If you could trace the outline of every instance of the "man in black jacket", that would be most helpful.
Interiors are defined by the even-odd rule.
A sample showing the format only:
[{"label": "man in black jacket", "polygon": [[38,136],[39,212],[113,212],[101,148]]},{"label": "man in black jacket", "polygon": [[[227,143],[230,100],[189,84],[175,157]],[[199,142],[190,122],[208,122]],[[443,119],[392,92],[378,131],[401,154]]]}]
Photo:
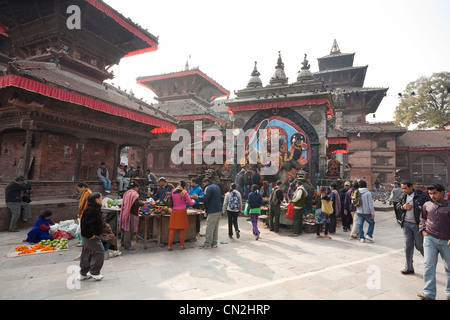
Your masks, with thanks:
[{"label": "man in black jacket", "polygon": [[272,189],[271,194],[269,200],[269,223],[270,231],[279,232],[280,211],[280,207],[281,203],[284,197],[283,190],[281,189],[282,183],[281,179],[276,182],[276,186]]},{"label": "man in black jacket", "polygon": [[22,192],[32,189],[30,182],[25,182],[24,176],[19,176],[6,187],[5,192],[5,201],[7,206],[11,213],[11,219],[9,231],[12,232],[18,232],[16,225],[22,210],[23,210],[23,219],[26,223],[32,216],[30,204],[22,200]]},{"label": "man in black jacket", "polygon": [[403,230],[405,239],[405,252],[406,260],[405,269],[400,272],[405,275],[410,274],[414,274],[413,261],[414,246],[424,256],[423,240],[423,236],[419,231],[420,216],[423,204],[431,199],[428,195],[419,190],[415,190],[411,182],[402,180],[401,185],[404,195],[397,204],[397,210],[402,213],[401,222],[401,226]]}]

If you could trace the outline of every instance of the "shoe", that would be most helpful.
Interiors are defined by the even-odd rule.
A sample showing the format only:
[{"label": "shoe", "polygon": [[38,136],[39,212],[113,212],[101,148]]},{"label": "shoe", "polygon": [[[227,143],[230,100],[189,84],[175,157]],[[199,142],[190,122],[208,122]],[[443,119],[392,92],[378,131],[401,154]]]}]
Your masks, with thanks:
[{"label": "shoe", "polygon": [[211,246],[204,244],[202,245],[201,246],[200,244],[199,249],[211,249]]},{"label": "shoe", "polygon": [[324,235],[323,237],[327,239],[333,239],[328,235]]},{"label": "shoe", "polygon": [[103,279],[103,276],[99,274],[100,275],[92,275],[89,271],[86,276],[92,277],[94,280],[99,281]]},{"label": "shoe", "polygon": [[80,281],[86,280],[91,278],[91,275],[88,273],[87,275],[83,275],[79,274],[77,276],[77,280]]},{"label": "shoe", "polygon": [[184,246],[180,246],[180,250],[184,250],[186,248]]},{"label": "shoe", "polygon": [[[122,253],[121,251],[117,250],[111,250],[110,253],[112,253],[112,257],[116,257],[121,255]],[[110,256],[111,258],[111,255]]]},{"label": "shoe", "polygon": [[173,248],[172,247],[168,247],[168,251],[173,251]]},{"label": "shoe", "polygon": [[420,301],[421,300],[435,300],[430,298],[430,297],[423,293],[421,293],[417,295]]},{"label": "shoe", "polygon": [[374,242],[374,241],[373,237],[372,237],[368,235],[366,235],[365,238],[366,239],[372,242]]},{"label": "shoe", "polygon": [[236,238],[240,239],[238,238],[240,238],[240,233],[238,230],[236,233]]},{"label": "shoe", "polygon": [[105,192],[109,194],[110,193],[112,192],[109,190],[105,190]]},{"label": "shoe", "polygon": [[126,248],[126,250],[131,251],[135,251],[136,249],[135,248],[131,246],[132,247]]},{"label": "shoe", "polygon": [[405,269],[400,272],[405,275],[411,274],[413,274],[416,273],[412,270],[409,270]]},{"label": "shoe", "polygon": [[229,235],[229,238],[232,239],[234,237],[231,235]]},{"label": "shoe", "polygon": [[360,238],[360,242],[363,243],[365,242],[365,239],[364,238]]},{"label": "shoe", "polygon": [[300,235],[293,233],[288,236],[290,237],[297,237]]},{"label": "shoe", "polygon": [[211,248],[218,248],[218,245],[217,244],[213,244],[212,246],[211,244]]},{"label": "shoe", "polygon": [[320,235],[316,235],[316,238],[322,238],[324,237]]},{"label": "shoe", "polygon": [[255,238],[257,241],[260,237],[260,233],[258,233]]},{"label": "shoe", "polygon": [[350,239],[357,239],[357,237],[353,235],[350,235]]}]

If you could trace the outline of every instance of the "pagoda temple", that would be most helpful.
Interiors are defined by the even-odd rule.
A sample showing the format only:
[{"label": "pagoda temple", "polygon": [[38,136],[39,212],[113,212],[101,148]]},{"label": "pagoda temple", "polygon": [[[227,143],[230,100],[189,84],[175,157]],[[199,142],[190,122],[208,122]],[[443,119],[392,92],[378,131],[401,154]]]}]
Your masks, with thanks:
[{"label": "pagoda temple", "polygon": [[[18,1],[0,0],[0,9],[0,183],[4,186],[20,174],[32,181],[34,196],[72,195],[76,193],[75,183],[82,179],[88,182],[93,190],[102,188],[96,177],[96,171],[102,161],[106,162],[111,182],[115,183],[116,170],[120,160],[120,150],[126,146],[136,146],[142,149],[144,155],[148,152],[161,132],[173,132],[176,128],[176,118],[163,112],[128,93],[103,81],[111,78],[115,76],[109,69],[125,57],[157,50],[159,39],[100,0],[42,0],[38,1],[28,0]],[[138,160],[145,167],[146,156]]]},{"label": "pagoda temple", "polygon": [[363,86],[368,66],[353,66],[355,53],[342,53],[335,39],[330,54],[318,59],[319,72],[314,73],[315,78],[322,80],[327,90],[332,93],[334,103],[335,117],[331,123],[328,138],[327,156],[328,160],[327,167],[327,176],[349,180],[357,178],[366,180],[369,186],[377,179],[383,183],[396,181],[395,163],[396,153],[396,138],[406,132],[406,128],[395,126],[392,122],[370,123],[366,121],[367,115],[376,112],[388,89],[389,88],[368,88]]},{"label": "pagoda temple", "polygon": [[[156,94],[155,98],[158,102],[154,107],[176,118],[178,122],[177,129],[187,129],[193,138],[194,134],[201,135],[202,141],[197,141],[202,145],[197,148],[194,143],[189,146],[191,158],[190,163],[182,163],[175,166],[171,160],[171,151],[176,142],[170,141],[170,137],[160,137],[159,147],[153,148],[148,160],[149,165],[155,173],[176,179],[196,172],[200,175],[203,161],[201,157],[204,149],[208,144],[208,139],[202,139],[208,129],[216,129],[223,134],[226,129],[231,127],[230,115],[214,111],[216,99],[229,97],[230,92],[202,71],[198,67],[190,68],[187,61],[184,70],[165,74],[137,77],[137,83],[151,90]],[[224,167],[218,163],[217,169]],[[196,125],[202,127],[196,129]],[[225,152],[220,150],[221,154]]]},{"label": "pagoda temple", "polygon": [[316,79],[310,70],[310,65],[305,54],[295,82],[290,83],[286,75],[281,53],[279,53],[274,73],[267,85],[262,83],[256,61],[250,79],[246,88],[235,92],[237,98],[225,102],[234,118],[233,127],[245,131],[252,130],[245,146],[246,154],[245,159],[236,159],[235,164],[243,165],[247,164],[261,166],[248,160],[251,154],[256,152],[258,160],[266,151],[261,148],[257,132],[261,129],[277,129],[279,134],[279,169],[276,174],[264,176],[266,180],[273,182],[279,178],[286,183],[295,179],[297,171],[301,170],[306,172],[310,180],[315,186],[317,178],[324,178],[327,160],[326,149],[326,142],[328,123],[334,116],[334,107],[331,93],[327,91],[322,81]]}]

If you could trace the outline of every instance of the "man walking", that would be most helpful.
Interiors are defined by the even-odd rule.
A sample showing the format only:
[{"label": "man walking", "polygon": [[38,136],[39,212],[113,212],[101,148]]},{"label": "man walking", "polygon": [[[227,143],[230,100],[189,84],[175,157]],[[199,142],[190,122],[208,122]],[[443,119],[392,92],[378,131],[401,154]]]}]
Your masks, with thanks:
[{"label": "man walking", "polygon": [[351,221],[351,214],[345,213],[345,199],[347,192],[350,188],[352,184],[348,181],[344,182],[344,187],[339,190],[341,209],[341,219],[344,233],[350,231]]},{"label": "man walking", "polygon": [[404,193],[399,182],[395,182],[395,187],[391,192],[390,196],[388,200],[393,204],[396,219],[399,225],[401,225],[402,219],[402,214],[403,212],[397,208],[397,204],[401,201],[401,199],[404,195]]},{"label": "man walking", "polygon": [[356,208],[353,204],[351,197],[354,191],[358,189],[359,188],[358,181],[359,180],[354,180],[352,186],[346,193],[344,204],[344,215],[350,215],[351,226],[350,233],[350,239],[357,239],[358,230],[357,225],[358,227],[357,220]]},{"label": "man walking", "polygon": [[427,188],[431,201],[424,203],[420,216],[419,231],[424,235],[424,292],[418,295],[419,299],[424,300],[434,300],[436,297],[436,268],[438,260],[438,255],[440,254],[444,264],[447,279],[446,284],[446,298],[450,301],[450,201],[444,198],[445,189],[442,185],[434,184]]},{"label": "man walking", "polygon": [[197,199],[205,205],[207,217],[206,226],[206,235],[204,244],[200,246],[200,249],[217,248],[218,240],[218,233],[220,217],[222,210],[221,192],[219,187],[215,184],[213,184],[209,178],[205,178],[202,180],[204,187],[204,196],[199,197],[195,193],[192,197],[192,199]]},{"label": "man walking", "polygon": [[[373,200],[371,193],[367,188],[367,184],[365,180],[360,180],[358,184],[359,184],[359,190],[361,198],[362,205],[357,207],[358,227],[360,242],[364,243],[366,239],[372,242],[374,241],[373,238],[374,227],[375,223],[374,219],[375,215],[374,209]],[[369,225],[368,230],[366,236],[364,233],[363,227],[365,220]]]},{"label": "man walking", "polygon": [[414,274],[413,261],[414,247],[424,256],[423,241],[423,236],[419,229],[420,216],[424,203],[430,200],[426,194],[419,190],[415,190],[411,182],[407,181],[401,181],[401,188],[405,194],[397,205],[398,210],[402,212],[401,221],[401,226],[404,234],[405,244],[405,254],[406,260],[405,269],[401,271],[405,275],[410,274]]},{"label": "man walking", "polygon": [[31,185],[30,182],[25,182],[24,176],[19,176],[13,181],[5,188],[5,202],[7,207],[11,213],[11,218],[9,230],[11,232],[18,232],[16,224],[23,209],[23,221],[28,221],[32,216],[30,204],[22,200],[22,192],[31,189]]},{"label": "man walking", "polygon": [[281,188],[282,184],[282,180],[278,180],[275,187],[271,190],[271,192],[269,200],[269,225],[270,231],[279,232],[280,211],[280,207],[281,203],[283,200],[283,191]]}]

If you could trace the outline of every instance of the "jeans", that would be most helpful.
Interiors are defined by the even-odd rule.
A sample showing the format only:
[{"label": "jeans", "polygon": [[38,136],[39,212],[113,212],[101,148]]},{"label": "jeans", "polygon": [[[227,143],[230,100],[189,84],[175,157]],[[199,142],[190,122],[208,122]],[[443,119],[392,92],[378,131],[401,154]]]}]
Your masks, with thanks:
[{"label": "jeans", "polygon": [[110,191],[111,187],[111,181],[108,179],[102,178],[98,178],[99,181],[103,183],[104,189],[106,191]]},{"label": "jeans", "polygon": [[420,232],[417,224],[404,221],[403,227],[403,231],[405,240],[405,252],[406,260],[405,269],[407,270],[414,271],[413,265],[413,261],[414,247],[423,255],[424,250],[423,247],[423,236]]},{"label": "jeans", "polygon": [[304,208],[299,209],[295,208],[294,208],[293,227],[293,233],[298,235],[301,234],[302,234],[303,228],[303,216]]},{"label": "jeans", "polygon": [[375,223],[374,219],[373,219],[371,214],[358,214],[360,213],[357,214],[358,218],[358,227],[359,237],[360,239],[364,239],[365,238],[363,229],[364,221],[367,221],[369,225],[368,232],[367,230],[367,235],[371,237],[373,236],[374,227]]},{"label": "jeans", "polygon": [[[125,178],[121,176],[117,177],[117,179],[119,183],[119,191],[127,191],[130,182],[129,178]],[[106,191],[106,186],[105,189]],[[105,187],[105,184],[104,185]]]},{"label": "jeans", "polygon": [[239,212],[236,212],[227,210],[228,220],[228,234],[230,237],[233,236],[233,225],[236,232],[236,233],[241,231],[239,230],[238,225],[238,218]]},{"label": "jeans", "polygon": [[250,216],[252,224],[253,235],[258,235],[260,233],[257,225],[258,223],[259,214],[257,213],[250,213]]},{"label": "jeans", "polygon": [[23,219],[28,219],[32,218],[32,216],[31,207],[29,203],[22,201],[20,202],[6,202],[6,207],[10,210],[11,214],[10,229],[16,229],[17,222],[22,211],[23,209]]},{"label": "jeans", "polygon": [[213,246],[217,246],[218,240],[218,234],[219,224],[221,212],[217,212],[215,213],[211,213],[207,215],[206,228],[206,232],[204,245],[208,247]]},{"label": "jeans", "polygon": [[280,205],[271,205],[269,213],[269,226],[271,231],[275,231],[277,232],[279,231],[280,211]]},{"label": "jeans", "polygon": [[443,240],[430,236],[425,236],[424,239],[424,294],[425,294],[432,299],[436,299],[436,268],[438,260],[438,255],[440,254],[444,264],[447,279],[446,284],[446,292],[447,296],[450,296],[450,245],[448,244],[448,240]]}]

